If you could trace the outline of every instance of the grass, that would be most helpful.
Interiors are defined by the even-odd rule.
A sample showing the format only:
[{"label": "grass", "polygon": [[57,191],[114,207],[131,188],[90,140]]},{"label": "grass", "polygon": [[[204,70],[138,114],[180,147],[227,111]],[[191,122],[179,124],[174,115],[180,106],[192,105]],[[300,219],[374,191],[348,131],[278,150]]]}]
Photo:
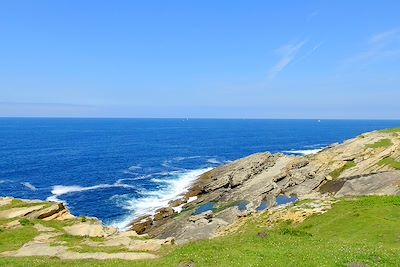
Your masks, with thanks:
[{"label": "grass", "polygon": [[12,208],[29,207],[39,205],[43,205],[44,207],[48,207],[52,204],[48,203],[40,202],[28,202],[16,199],[12,199],[11,203],[7,205],[0,207],[0,211],[7,210]]},{"label": "grass", "polygon": [[382,139],[372,144],[370,144],[364,145],[368,148],[374,148],[372,149],[381,148],[386,148],[394,144],[392,142],[390,139],[386,138],[387,139]]},{"label": "grass", "polygon": [[397,170],[400,170],[400,161],[396,161],[396,160],[390,157],[383,159],[378,162],[378,165],[383,166],[389,166]]},{"label": "grass", "polygon": [[139,261],[107,260],[100,261],[90,260],[77,260],[63,261],[53,258],[0,258],[0,266],[135,266],[139,267],[160,266],[178,266],[183,263],[193,263],[197,266],[227,266],[231,267],[240,266],[347,266],[352,263],[364,264],[370,266],[400,266],[400,223],[400,196],[374,196],[340,201],[334,204],[333,208],[323,215],[314,215],[307,219],[301,224],[294,224],[290,222],[283,222],[272,230],[266,227],[266,215],[257,218],[249,219],[248,223],[239,232],[229,236],[214,239],[195,242],[164,252],[165,256],[157,260]]},{"label": "grass", "polygon": [[85,245],[80,245],[82,246],[76,246],[69,249],[71,251],[73,251],[81,253],[93,253],[97,252],[112,253],[131,252],[132,252],[125,247],[123,246],[101,246],[97,247]]},{"label": "grass", "polygon": [[[0,232],[0,252],[15,250],[19,248],[24,244],[32,240],[38,233],[31,225],[27,225],[20,228],[15,229],[11,230],[12,229],[2,230]],[[1,263],[1,258],[0,261],[0,266],[2,266]]]},{"label": "grass", "polygon": [[76,236],[65,234],[63,234],[59,236],[58,235],[57,240],[60,241],[66,242],[66,245],[70,247],[80,246],[86,241],[101,242],[105,240],[105,238],[101,237],[86,237]]},{"label": "grass", "polygon": [[345,170],[355,167],[357,165],[353,162],[355,161],[347,161],[346,164],[339,168],[331,172],[330,175],[333,179],[337,179]]},{"label": "grass", "polygon": [[387,129],[381,130],[378,132],[385,133],[400,133],[400,128],[390,128],[392,129]]}]

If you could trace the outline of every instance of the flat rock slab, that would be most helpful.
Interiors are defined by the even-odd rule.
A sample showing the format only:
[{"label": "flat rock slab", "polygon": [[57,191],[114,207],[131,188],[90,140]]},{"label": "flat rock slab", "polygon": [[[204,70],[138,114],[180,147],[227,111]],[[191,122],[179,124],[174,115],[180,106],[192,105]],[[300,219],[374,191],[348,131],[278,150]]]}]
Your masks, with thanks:
[{"label": "flat rock slab", "polygon": [[14,199],[9,197],[3,197],[5,198],[0,198],[0,207],[1,207],[11,204],[12,200]]},{"label": "flat rock slab", "polygon": [[43,205],[36,205],[34,206],[26,207],[12,208],[7,210],[1,211],[0,212],[0,218],[6,218],[6,219],[18,217],[23,217],[28,214],[41,209],[45,206]]},{"label": "flat rock slab", "polygon": [[400,195],[400,172],[386,172],[384,173],[374,174],[370,175],[347,180],[343,184],[343,186],[339,189],[335,195],[336,197],[349,196],[375,195]]},{"label": "flat rock slab", "polygon": [[66,232],[68,234],[76,236],[101,237],[105,237],[116,232],[116,229],[109,228],[103,227],[101,224],[97,223],[93,223],[87,222],[85,223],[80,223],[69,226],[63,228]]}]

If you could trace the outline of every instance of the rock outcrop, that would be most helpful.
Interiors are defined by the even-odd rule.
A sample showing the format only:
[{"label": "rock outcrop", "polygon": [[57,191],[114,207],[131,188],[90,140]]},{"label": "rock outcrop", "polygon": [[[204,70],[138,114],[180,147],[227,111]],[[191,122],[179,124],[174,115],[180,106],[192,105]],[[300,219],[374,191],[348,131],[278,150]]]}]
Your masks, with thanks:
[{"label": "rock outcrop", "polygon": [[[378,131],[365,134],[340,144],[332,145],[318,153],[306,156],[290,156],[282,154],[258,153],[211,170],[201,175],[186,194],[177,201],[170,202],[170,206],[160,211],[154,216],[147,216],[133,222],[132,229],[147,233],[151,236],[163,238],[170,236],[174,236],[179,244],[192,240],[212,237],[216,235],[223,229],[236,222],[243,216],[262,210],[264,205],[266,210],[273,206],[278,195],[295,195],[301,199],[312,195],[333,194],[337,197],[348,195],[389,194],[399,194],[398,183],[398,173],[394,172],[396,167],[387,163],[400,162],[400,133],[389,131]],[[212,214],[212,219],[205,219],[197,215],[193,216],[198,208],[208,203],[212,203],[216,206]],[[341,181],[340,189],[335,192],[320,190],[326,183],[332,181]],[[178,205],[184,211],[178,215],[169,211]],[[246,202],[246,209],[239,211],[240,202]],[[195,200],[189,203],[188,199],[195,196]],[[347,177],[360,177],[357,179],[344,179]]]},{"label": "rock outcrop", "polygon": [[[21,207],[16,207],[0,211],[0,218],[8,219],[13,218],[22,217],[30,219],[35,219],[54,220],[52,219],[60,220],[64,220],[74,218],[74,217],[69,211],[62,203],[48,203],[33,201],[27,201],[29,205]],[[0,205],[4,206],[12,204],[13,198],[3,198]],[[19,201],[18,199],[14,201]]]}]

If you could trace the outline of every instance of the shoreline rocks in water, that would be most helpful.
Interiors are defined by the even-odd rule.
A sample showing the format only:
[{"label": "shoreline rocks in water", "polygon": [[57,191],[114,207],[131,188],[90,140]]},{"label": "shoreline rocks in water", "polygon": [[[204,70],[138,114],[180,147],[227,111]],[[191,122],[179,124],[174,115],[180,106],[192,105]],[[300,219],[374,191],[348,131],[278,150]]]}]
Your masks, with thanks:
[{"label": "shoreline rocks in water", "polygon": [[[400,135],[385,131],[375,131],[347,141],[342,144],[335,144],[315,154],[304,156],[290,156],[282,154],[258,153],[208,171],[200,176],[182,198],[170,202],[170,206],[158,211],[155,216],[148,216],[132,222],[132,229],[139,229],[153,237],[163,237],[174,236],[179,243],[216,236],[223,229],[237,222],[243,214],[247,215],[258,212],[257,208],[264,202],[267,207],[271,207],[279,195],[296,196],[300,199],[335,194],[323,190],[325,184],[348,177],[358,176],[360,178],[347,181],[342,185],[340,192],[336,192],[336,196],[355,195],[350,188],[355,188],[359,191],[358,195],[373,194],[398,194],[399,192],[393,184],[397,182],[398,173],[390,164],[384,164],[385,159],[389,158],[400,161]],[[204,224],[194,224],[198,220],[193,220],[193,215],[198,206],[211,202],[215,203],[215,209],[212,213],[212,220]],[[245,213],[238,208],[238,203],[247,201]],[[180,213],[166,211],[174,208],[179,204],[182,209]],[[381,182],[368,186],[374,179]],[[195,201],[187,202],[190,197],[196,197]],[[389,138],[389,142],[380,142]],[[376,176],[368,176],[376,172]],[[145,222],[146,228],[142,227]]]},{"label": "shoreline rocks in water", "polygon": [[[90,237],[105,238],[104,244],[125,244],[128,249],[132,247],[160,247],[159,244],[180,244],[195,240],[211,238],[222,235],[237,228],[247,217],[264,212],[275,212],[294,201],[305,199],[329,200],[329,204],[337,197],[368,195],[400,195],[400,171],[396,169],[400,161],[400,135],[389,131],[379,131],[365,134],[340,144],[333,145],[315,154],[304,156],[291,156],[282,154],[258,153],[213,169],[199,176],[186,193],[174,200],[170,201],[168,206],[159,209],[152,215],[141,216],[131,223],[128,232],[119,232],[114,228],[105,227],[97,220],[83,221],[74,217],[62,203],[55,203],[32,201],[26,202],[10,198],[0,198],[0,218],[10,219],[2,228],[9,229],[20,227],[20,219],[67,221],[72,225],[64,225],[61,230],[67,235]],[[330,206],[325,204],[324,209],[300,210],[293,213],[281,212],[282,218],[291,217],[301,220],[301,216],[324,211]],[[131,234],[139,237],[148,236],[150,241],[133,243],[126,238]],[[122,257],[155,257],[155,255],[131,255]],[[212,208],[204,209],[200,208],[211,204]]]}]

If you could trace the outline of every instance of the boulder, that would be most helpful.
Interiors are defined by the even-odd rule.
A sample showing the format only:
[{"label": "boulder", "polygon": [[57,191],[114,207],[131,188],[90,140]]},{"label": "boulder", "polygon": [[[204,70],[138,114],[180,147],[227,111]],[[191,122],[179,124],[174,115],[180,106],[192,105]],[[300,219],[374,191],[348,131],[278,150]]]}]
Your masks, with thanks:
[{"label": "boulder", "polygon": [[131,224],[131,230],[135,231],[137,234],[141,234],[145,232],[152,226],[153,222],[152,218],[150,216],[146,216],[140,218]]},{"label": "boulder", "polygon": [[154,221],[158,221],[171,216],[176,212],[171,208],[169,207],[165,207],[167,208],[162,208],[157,210],[155,215],[154,216]]},{"label": "boulder", "polygon": [[194,222],[198,222],[196,221],[203,220],[210,221],[213,217],[213,212],[211,211],[207,211],[205,212],[197,215],[193,215],[189,217],[189,221]]}]

